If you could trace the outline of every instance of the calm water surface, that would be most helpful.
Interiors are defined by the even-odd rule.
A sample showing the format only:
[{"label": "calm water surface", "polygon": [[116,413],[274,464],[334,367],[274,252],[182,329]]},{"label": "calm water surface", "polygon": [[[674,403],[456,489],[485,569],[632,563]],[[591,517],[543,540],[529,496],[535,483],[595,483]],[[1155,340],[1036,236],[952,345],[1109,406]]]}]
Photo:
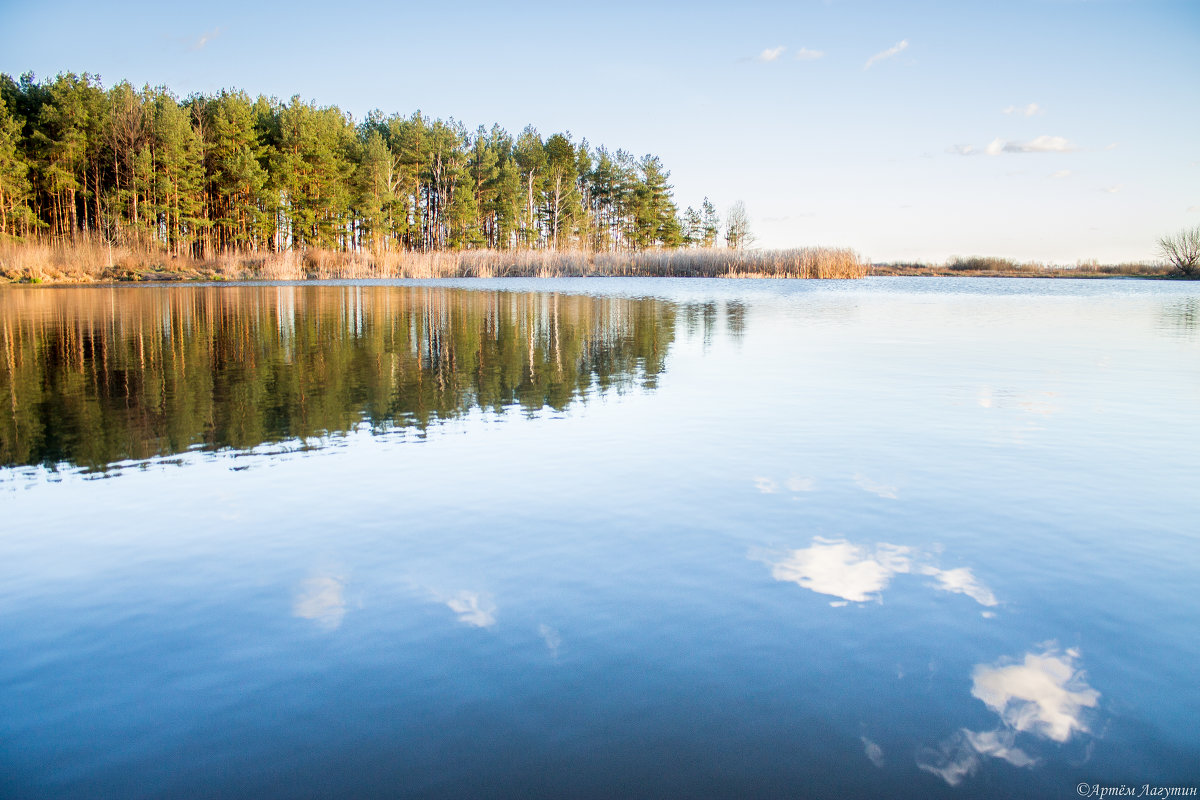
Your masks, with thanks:
[{"label": "calm water surface", "polygon": [[1200,787],[1200,286],[1173,282],[871,279],[853,282],[590,280],[0,290],[0,796],[17,798],[166,797],[1077,797],[1076,784]]}]

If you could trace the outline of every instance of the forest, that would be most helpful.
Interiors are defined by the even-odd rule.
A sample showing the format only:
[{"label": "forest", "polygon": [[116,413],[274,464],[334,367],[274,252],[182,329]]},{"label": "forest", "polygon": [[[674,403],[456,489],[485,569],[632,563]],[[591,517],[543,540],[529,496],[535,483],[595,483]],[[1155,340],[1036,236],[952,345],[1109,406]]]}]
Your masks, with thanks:
[{"label": "forest", "polygon": [[29,74],[0,77],[0,240],[54,244],[82,240],[143,248],[191,258],[312,251],[350,253],[422,253],[471,250],[584,250],[603,254],[713,245],[743,245],[744,223],[727,224],[724,232],[712,202],[680,212],[671,194],[670,175],[659,157],[595,146],[566,132],[544,136],[530,125],[515,135],[497,125],[469,130],[462,122],[372,111],[360,122],[335,106],[320,107],[297,96],[286,102],[233,90],[180,98],[164,87],[138,89],[124,81],[105,90],[98,76],[68,73],[41,82]]}]

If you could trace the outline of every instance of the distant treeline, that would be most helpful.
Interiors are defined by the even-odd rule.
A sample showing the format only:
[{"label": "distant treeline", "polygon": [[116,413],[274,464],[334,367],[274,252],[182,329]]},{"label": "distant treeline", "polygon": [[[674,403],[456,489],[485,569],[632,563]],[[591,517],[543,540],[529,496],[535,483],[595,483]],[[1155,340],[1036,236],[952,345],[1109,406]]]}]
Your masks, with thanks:
[{"label": "distant treeline", "polygon": [[[498,126],[470,131],[460,122],[372,112],[360,123],[336,107],[320,107],[294,97],[286,103],[237,91],[178,98],[165,87],[136,89],[125,81],[105,90],[96,76],[67,73],[48,81],[0,76],[0,234],[51,244],[83,238],[115,245],[160,248],[173,255],[206,259],[223,255],[317,250],[373,253],[477,249],[585,249],[602,253],[715,244],[721,223],[711,202],[679,214],[662,160],[574,141],[568,132],[544,137],[531,126],[515,136]],[[740,227],[733,226],[731,244],[737,245]]]}]

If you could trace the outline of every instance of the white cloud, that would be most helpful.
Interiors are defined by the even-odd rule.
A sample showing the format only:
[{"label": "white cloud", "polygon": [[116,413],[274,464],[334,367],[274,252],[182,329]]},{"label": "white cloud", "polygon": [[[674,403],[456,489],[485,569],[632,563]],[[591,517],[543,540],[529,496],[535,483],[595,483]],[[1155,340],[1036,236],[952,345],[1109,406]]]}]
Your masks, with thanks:
[{"label": "white cloud", "polygon": [[1186,209],[1186,213],[1195,213],[1200,212],[1200,206],[1191,206]]},{"label": "white cloud", "polygon": [[293,616],[314,621],[321,628],[328,631],[336,630],[341,624],[346,612],[346,605],[344,597],[344,584],[340,577],[321,576],[308,579],[303,582],[292,606]]},{"label": "white cloud", "polygon": [[795,59],[800,60],[816,60],[821,58],[825,55],[824,51],[816,50],[812,50],[802,47],[795,53]]},{"label": "white cloud", "polygon": [[1063,137],[1041,135],[1026,143],[1012,143],[1005,148],[1014,147],[1018,150],[1010,150],[1010,152],[1067,152],[1075,150],[1076,146]]},{"label": "white cloud", "polygon": [[864,71],[870,68],[875,64],[879,62],[890,58],[898,54],[907,48],[909,44],[908,40],[902,40],[895,45],[870,57],[863,67]]},{"label": "white cloud", "polygon": [[1026,142],[1008,141],[1001,138],[994,139],[987,147],[985,151],[988,155],[998,155],[1002,153],[1016,153],[1072,152],[1078,149],[1075,145],[1065,138],[1061,137],[1043,135]]},{"label": "white cloud", "polygon": [[218,26],[200,35],[191,45],[191,50],[198,51],[202,49],[220,34],[221,30]]},{"label": "white cloud", "polygon": [[448,607],[457,614],[460,621],[475,627],[490,627],[496,623],[495,605],[475,592],[463,591],[446,601]]},{"label": "white cloud", "polygon": [[1016,114],[1021,116],[1030,117],[1043,112],[1037,103],[1030,103],[1029,105],[1020,107],[1010,105],[1004,109],[1004,113],[1008,115]]},{"label": "white cloud", "polygon": [[957,145],[953,145],[947,148],[946,152],[953,154],[965,156],[976,155],[980,152],[975,146],[959,144]]},{"label": "white cloud", "polygon": [[1059,170],[1051,175],[1052,178],[1057,179],[1064,179],[1070,177],[1072,174],[1071,170]]},{"label": "white cloud", "polygon": [[1118,142],[1114,142],[1107,145],[1104,149],[1107,151],[1115,150],[1118,146]]},{"label": "white cloud", "polygon": [[786,50],[786,46],[781,45],[774,48],[765,49],[757,56],[757,60],[764,62],[772,62],[777,60]]},{"label": "white cloud", "polygon": [[1103,191],[1110,194],[1114,194],[1119,193],[1122,189],[1124,185],[1112,185],[1114,186],[1104,187]]}]

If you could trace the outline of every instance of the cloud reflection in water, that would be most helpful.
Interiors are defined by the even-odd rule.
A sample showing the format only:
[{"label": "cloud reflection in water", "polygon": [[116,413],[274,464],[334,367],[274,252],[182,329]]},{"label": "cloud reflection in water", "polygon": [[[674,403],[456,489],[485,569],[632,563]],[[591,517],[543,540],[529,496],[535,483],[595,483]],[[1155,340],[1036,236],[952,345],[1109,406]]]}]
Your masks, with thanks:
[{"label": "cloud reflection in water", "polygon": [[1075,732],[1088,732],[1082,711],[1097,706],[1099,693],[1088,686],[1074,664],[1079,654],[1073,649],[1060,654],[1048,649],[1040,654],[1026,653],[1023,662],[1001,666],[977,666],[973,672],[972,694],[1000,716],[1006,725],[1018,732],[1028,732],[1058,742],[1067,742]]},{"label": "cloud reflection in water", "polygon": [[773,494],[777,492],[777,485],[774,480],[766,477],[756,477],[754,480],[755,486],[762,494]]},{"label": "cloud reflection in water", "polygon": [[874,494],[885,499],[898,499],[899,488],[895,486],[876,481],[861,474],[854,474],[854,480],[855,484],[864,491]]},{"label": "cloud reflection in water", "polygon": [[851,602],[863,602],[878,598],[878,593],[888,585],[894,573],[909,571],[909,548],[882,543],[872,551],[844,540],[836,541],[816,537],[809,548],[794,550],[787,557],[773,565],[772,575],[776,580],[793,582],[815,592],[841,598]]},{"label": "cloud reflection in water", "polygon": [[793,492],[811,492],[815,490],[815,482],[813,478],[804,476],[793,476],[788,478],[785,484],[788,489]]},{"label": "cloud reflection in water", "polygon": [[882,748],[876,743],[865,736],[860,737],[864,747],[864,752],[867,757],[876,768],[884,768],[884,760]]},{"label": "cloud reflection in water", "polygon": [[318,576],[306,580],[301,584],[299,592],[294,600],[292,612],[295,617],[314,621],[322,629],[328,631],[336,630],[342,624],[346,611],[343,580],[339,577],[327,576]]},{"label": "cloud reflection in water", "polygon": [[1001,725],[994,730],[978,732],[963,728],[943,741],[937,748],[924,750],[916,761],[920,769],[939,776],[951,786],[956,786],[975,772],[986,758],[998,758],[1018,767],[1033,767],[1039,760],[1015,744],[1018,735],[1025,734],[1032,745],[1041,740],[1061,744],[1090,731],[1084,713],[1098,705],[1099,693],[1087,684],[1083,672],[1075,667],[1079,654],[1074,649],[1059,653],[1052,644],[1047,644],[1040,653],[1028,652],[1020,662],[976,666],[972,674],[972,694],[999,716]]},{"label": "cloud reflection in water", "polygon": [[539,636],[543,639],[550,654],[553,659],[557,660],[562,640],[558,631],[554,628],[544,623],[540,623],[538,628]]},{"label": "cloud reflection in water", "polygon": [[496,624],[496,606],[489,599],[481,597],[478,593],[464,590],[445,601],[446,605],[457,614],[460,621],[473,627],[486,628]]},{"label": "cloud reflection in water", "polygon": [[791,551],[788,555],[772,564],[772,575],[776,580],[792,582],[818,593],[840,598],[830,604],[835,606],[880,599],[880,594],[897,574],[918,573],[936,578],[935,588],[952,593],[964,594],[984,606],[996,606],[997,601],[993,593],[977,579],[969,568],[963,567],[945,570],[926,562],[929,557],[908,547],[886,543],[878,543],[871,547],[853,544],[845,540],[831,540],[815,536],[810,547]]},{"label": "cloud reflection in water", "polygon": [[922,574],[934,577],[939,581],[936,588],[953,593],[963,594],[973,599],[981,605],[990,607],[997,605],[997,601],[993,593],[977,579],[969,568],[962,567],[948,570],[943,570],[930,566],[926,566],[921,569]]}]

